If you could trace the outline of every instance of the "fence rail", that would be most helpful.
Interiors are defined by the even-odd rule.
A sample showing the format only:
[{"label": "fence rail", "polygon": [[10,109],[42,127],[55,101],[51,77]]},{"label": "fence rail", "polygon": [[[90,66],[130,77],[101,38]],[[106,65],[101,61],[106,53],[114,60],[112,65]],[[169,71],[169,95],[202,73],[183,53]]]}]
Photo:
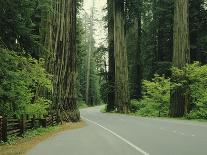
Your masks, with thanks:
[{"label": "fence rail", "polygon": [[54,114],[46,116],[43,118],[37,118],[34,116],[30,117],[29,115],[22,115],[20,119],[14,118],[16,117],[10,118],[0,116],[0,141],[6,142],[8,140],[8,136],[17,135],[17,136],[21,136],[28,130],[37,128],[42,127],[46,128],[50,126],[53,126],[59,124],[59,118],[57,114]]}]

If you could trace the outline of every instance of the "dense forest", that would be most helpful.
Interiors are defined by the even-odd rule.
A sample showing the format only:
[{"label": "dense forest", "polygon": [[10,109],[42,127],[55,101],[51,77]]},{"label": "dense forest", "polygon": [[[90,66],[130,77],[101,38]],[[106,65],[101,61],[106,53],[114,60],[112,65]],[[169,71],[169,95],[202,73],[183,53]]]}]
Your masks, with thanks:
[{"label": "dense forest", "polygon": [[184,117],[190,119],[207,119],[207,0],[107,0],[105,11],[107,15],[102,19],[105,23],[107,43],[96,44],[94,29],[97,23],[95,5],[91,9],[90,15],[83,11],[83,0],[4,0],[0,0],[0,115],[9,116],[27,114],[42,116],[52,111],[58,112],[62,120],[69,121],[79,121],[80,117],[79,107],[83,105],[92,106],[107,104],[106,112],[133,113],[143,116],[172,117]]}]

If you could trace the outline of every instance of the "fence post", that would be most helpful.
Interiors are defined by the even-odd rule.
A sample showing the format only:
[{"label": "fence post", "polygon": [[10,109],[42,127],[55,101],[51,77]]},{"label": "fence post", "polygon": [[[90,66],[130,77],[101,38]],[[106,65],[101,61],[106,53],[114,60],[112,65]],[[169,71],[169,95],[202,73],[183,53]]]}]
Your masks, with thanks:
[{"label": "fence post", "polygon": [[55,118],[55,114],[53,112],[52,117],[52,125],[55,126],[56,125],[55,122],[56,122]]},{"label": "fence post", "polygon": [[2,139],[5,143],[8,139],[7,138],[7,119],[8,118],[4,117],[2,119]]},{"label": "fence post", "polygon": [[26,126],[25,122],[25,118],[23,114],[22,113],[20,120],[20,133],[22,136],[25,132],[25,124]]},{"label": "fence post", "polygon": [[26,114],[26,120],[29,120],[29,114]]},{"label": "fence post", "polygon": [[42,126],[42,127],[47,128],[47,118],[46,117],[42,119],[41,120],[42,124],[41,122]]},{"label": "fence post", "polygon": [[56,116],[57,121],[56,119],[58,125],[61,121],[60,118],[60,114],[59,109],[56,113],[57,117]]},{"label": "fence post", "polygon": [[32,128],[35,128],[35,115],[33,115],[32,119],[31,117],[31,122]]},{"label": "fence post", "polygon": [[3,141],[3,118],[4,117],[0,116],[0,141]]}]

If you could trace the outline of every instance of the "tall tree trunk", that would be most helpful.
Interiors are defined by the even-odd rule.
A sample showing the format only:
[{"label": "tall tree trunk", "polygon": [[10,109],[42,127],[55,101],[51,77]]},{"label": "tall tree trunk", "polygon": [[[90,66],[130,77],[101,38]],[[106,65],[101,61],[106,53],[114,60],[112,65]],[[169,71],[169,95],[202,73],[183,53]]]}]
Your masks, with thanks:
[{"label": "tall tree trunk", "polygon": [[76,69],[76,40],[76,0],[57,0],[55,7],[53,25],[55,31],[54,34],[54,51],[55,55],[54,72],[54,90],[55,102],[61,113],[62,119],[68,121],[79,121],[80,116],[76,101],[76,80],[77,76]]},{"label": "tall tree trunk", "polygon": [[127,47],[129,71],[130,95],[131,99],[139,99],[141,96],[141,82],[142,78],[141,51],[141,14],[142,0],[128,0],[126,4],[128,8],[128,16],[129,24],[127,27]]},{"label": "tall tree trunk", "polygon": [[85,93],[86,97],[86,104],[89,104],[89,96],[90,80],[91,64],[91,57],[93,49],[93,41],[92,43],[93,35],[93,18],[90,17],[90,26],[89,30],[90,28],[89,32],[90,30],[89,35],[89,48],[87,54],[87,71],[86,75],[87,73],[86,78],[86,95]]},{"label": "tall tree trunk", "polygon": [[118,107],[118,111],[120,112],[127,113],[129,112],[129,97],[128,78],[128,66],[127,57],[126,46],[125,29],[124,2],[124,0],[120,1],[121,0],[114,0],[114,37],[115,57],[115,103]]},{"label": "tall tree trunk", "polygon": [[87,55],[87,68],[86,83],[86,103],[89,104],[89,102],[92,106],[94,104],[90,101],[92,100],[88,98],[91,96],[89,95],[90,93],[90,89],[91,83],[90,83],[91,67],[91,56],[93,55],[94,51],[94,43],[93,39],[94,39],[93,35],[94,31],[93,30],[94,26],[93,28],[94,24],[94,13],[95,1],[93,0],[93,5],[91,9],[91,14],[89,20],[90,20],[89,29],[89,47]]},{"label": "tall tree trunk", "polygon": [[141,16],[142,4],[142,0],[139,0],[138,3],[139,3],[138,10],[136,16],[137,22],[137,26],[135,23],[137,35],[137,39],[136,41],[137,45],[136,58],[138,60],[135,60],[136,64],[135,62],[136,69],[135,70],[136,73],[135,78],[136,76],[135,81],[135,85],[133,98],[139,99],[140,97],[141,99],[141,90],[142,76],[142,72],[141,55],[141,42],[142,38],[141,27]]},{"label": "tall tree trunk", "polygon": [[[186,64],[190,62],[190,56],[189,37],[189,33],[188,10],[189,4],[188,0],[175,0],[175,4],[174,21],[174,43],[173,62],[173,66],[182,69]],[[188,93],[187,95],[185,91],[182,87],[178,87],[180,88],[177,88],[171,92],[171,96],[170,115],[172,117],[181,117],[187,112],[187,108],[189,104]]]},{"label": "tall tree trunk", "polygon": [[108,92],[107,101],[107,111],[113,111],[115,107],[115,94],[114,90],[115,86],[114,87],[115,81],[115,68],[114,51],[114,20],[113,9],[114,9],[113,5],[113,1],[111,0],[107,0],[108,16],[108,46],[109,64],[108,81],[109,88]]}]

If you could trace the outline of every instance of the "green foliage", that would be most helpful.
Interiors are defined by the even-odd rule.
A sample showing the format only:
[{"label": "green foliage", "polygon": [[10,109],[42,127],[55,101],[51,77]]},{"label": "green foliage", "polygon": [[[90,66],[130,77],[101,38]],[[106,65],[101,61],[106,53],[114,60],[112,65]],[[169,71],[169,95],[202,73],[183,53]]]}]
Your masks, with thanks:
[{"label": "green foliage", "polygon": [[169,109],[170,95],[170,91],[177,87],[182,87],[190,96],[190,105],[188,111],[190,112],[186,116],[186,118],[191,119],[207,119],[207,65],[202,65],[196,61],[195,63],[187,65],[182,69],[172,68],[172,76],[173,82],[171,79],[156,75],[151,81],[143,81],[143,99],[139,101],[135,100],[131,100],[131,111],[140,115],[145,116],[168,116]]},{"label": "green foliage", "polygon": [[189,108],[189,114],[187,114],[187,118],[206,119],[207,119],[207,65],[202,65],[198,62],[193,63],[195,64],[190,64],[188,65],[184,68],[182,70],[175,68],[172,69],[173,73],[173,76],[176,77],[177,81],[175,81],[179,87],[184,87],[190,95],[191,97],[191,104]]},{"label": "green foliage", "polygon": [[101,106],[100,112],[105,113],[107,112],[107,105],[102,105],[104,106]]},{"label": "green foliage", "polygon": [[[46,73],[43,67],[43,60],[38,61],[29,57],[27,58],[23,56],[19,56],[13,52],[5,49],[0,49],[0,84],[1,82],[0,89],[0,114],[3,115],[8,115],[8,116],[16,114],[18,115],[23,114],[27,112],[31,112],[31,110],[27,111],[25,109],[32,109],[27,107],[31,104],[34,108],[37,104],[40,111],[40,104],[43,100],[40,98],[38,93],[40,89],[44,89],[51,90],[52,86],[51,85],[50,75]],[[46,112],[42,108],[42,112]]]},{"label": "green foliage", "polygon": [[172,68],[172,76],[173,82],[171,79],[156,75],[151,81],[143,81],[143,99],[139,101],[133,100],[131,102],[131,111],[143,116],[168,116],[169,109],[170,95],[170,91],[173,91],[175,87],[180,87],[186,91],[190,96],[190,105],[188,110],[189,114],[186,114],[186,118],[191,119],[207,119],[207,65],[202,65],[196,61],[195,63],[187,65],[182,69]]},{"label": "green foliage", "polygon": [[170,99],[170,91],[173,91],[177,87],[182,87],[185,93],[189,94],[190,98],[190,103],[188,111],[189,113],[185,115],[187,119],[207,119],[207,65],[202,65],[198,62],[187,65],[182,69],[172,67],[172,76],[173,82],[171,79],[156,75],[151,81],[143,81],[143,99],[139,101],[135,100],[131,100],[131,111],[140,115],[145,116],[168,116]]},{"label": "green foliage", "polygon": [[27,131],[23,136],[24,137],[21,137],[14,135],[8,137],[8,141],[6,142],[2,142],[2,143],[0,142],[2,144],[7,144],[12,145],[17,144],[18,141],[23,138],[30,139],[37,136],[46,134],[58,131],[61,127],[59,126],[52,126],[54,127],[42,128],[32,129]]},{"label": "green foliage", "polygon": [[51,101],[46,99],[42,97],[40,97],[33,103],[35,104],[30,104],[26,105],[25,113],[26,112],[28,114],[39,116],[42,117],[40,116],[44,116],[43,115],[48,113],[49,105],[51,105]]},{"label": "green foliage", "polygon": [[16,51],[17,52],[23,52],[22,49],[26,50],[24,52],[28,53],[34,57],[36,58],[43,54],[40,48],[42,45],[40,34],[42,23],[42,19],[47,19],[47,17],[42,17],[45,15],[43,11],[49,10],[47,11],[51,10],[51,0],[20,0],[22,1],[16,0],[1,0],[0,3],[0,39],[3,43],[5,47]]},{"label": "green foliage", "polygon": [[155,77],[150,81],[144,80],[143,83],[143,98],[141,101],[137,102],[132,101],[132,105],[134,105],[134,107],[137,107],[138,113],[142,115],[155,116],[167,116],[168,114],[169,105],[170,97],[170,92],[171,86],[170,79],[162,76],[155,75]]},{"label": "green foliage", "polygon": [[130,110],[132,113],[136,113],[137,112],[141,109],[145,107],[145,103],[144,105],[142,101],[135,100],[131,100],[130,106]]},{"label": "green foliage", "polygon": [[78,105],[79,109],[83,109],[88,107],[88,105],[83,101],[78,101]]}]

